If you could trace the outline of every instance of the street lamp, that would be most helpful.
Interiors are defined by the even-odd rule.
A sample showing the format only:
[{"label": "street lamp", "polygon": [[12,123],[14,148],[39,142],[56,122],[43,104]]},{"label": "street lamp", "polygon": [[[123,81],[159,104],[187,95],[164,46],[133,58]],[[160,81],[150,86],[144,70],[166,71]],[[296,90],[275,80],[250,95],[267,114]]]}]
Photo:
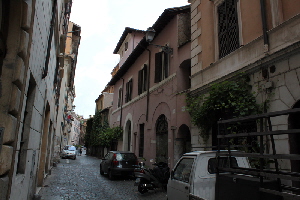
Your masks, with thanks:
[{"label": "street lamp", "polygon": [[173,53],[173,49],[166,45],[164,46],[150,43],[153,41],[153,40],[155,36],[156,31],[151,27],[149,27],[146,31],[146,36],[145,34],[146,40],[150,45],[154,45],[156,47],[162,48],[162,51],[168,54],[172,54]]}]

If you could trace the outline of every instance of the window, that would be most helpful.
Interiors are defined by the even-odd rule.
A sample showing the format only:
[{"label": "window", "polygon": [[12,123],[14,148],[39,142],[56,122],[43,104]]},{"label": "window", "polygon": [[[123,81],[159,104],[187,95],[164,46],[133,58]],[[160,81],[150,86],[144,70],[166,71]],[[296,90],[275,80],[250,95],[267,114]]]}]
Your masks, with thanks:
[{"label": "window", "polygon": [[118,107],[120,107],[123,102],[122,101],[122,95],[123,91],[122,93],[122,88],[119,89],[118,98]]},{"label": "window", "polygon": [[[211,174],[215,174],[217,171],[217,159],[215,158],[211,158],[210,160],[209,158],[208,165],[208,172]],[[219,167],[222,168],[230,168],[230,166],[229,157],[219,157]],[[231,167],[238,167],[237,161],[236,158],[232,157],[231,158]]]},{"label": "window", "polygon": [[[20,147],[20,151],[18,153],[17,174],[24,174],[26,169],[27,158],[28,148],[30,136],[30,132],[32,128],[33,127],[30,127],[32,121],[34,110],[34,104],[36,89],[36,84],[35,79],[34,79],[32,74],[30,74],[29,84],[27,92],[27,96],[23,121],[22,125],[23,124],[21,136],[19,143]],[[35,152],[33,156],[37,155],[35,154]]]},{"label": "window", "polygon": [[126,103],[132,100],[132,79],[130,79],[126,84],[126,90],[125,103]]},{"label": "window", "polygon": [[138,93],[139,95],[146,91],[147,89],[148,75],[147,66],[145,63],[143,69],[138,72]]},{"label": "window", "polygon": [[154,82],[156,83],[161,81],[168,77],[169,73],[168,71],[169,69],[169,57],[167,53],[165,52],[160,52],[155,54],[155,80]]},{"label": "window", "polygon": [[239,40],[239,29],[238,25],[237,4],[237,0],[226,0],[220,4],[217,8],[218,18],[218,28],[219,50],[219,58],[221,58],[229,54],[235,50],[240,47]]},{"label": "window", "polygon": [[194,160],[193,158],[183,158],[178,165],[177,164],[175,171],[174,169],[174,173],[173,178],[176,180],[182,181],[188,183],[190,178],[190,175]]},{"label": "window", "polygon": [[125,51],[129,50],[128,49],[128,42],[126,42],[125,45]]}]

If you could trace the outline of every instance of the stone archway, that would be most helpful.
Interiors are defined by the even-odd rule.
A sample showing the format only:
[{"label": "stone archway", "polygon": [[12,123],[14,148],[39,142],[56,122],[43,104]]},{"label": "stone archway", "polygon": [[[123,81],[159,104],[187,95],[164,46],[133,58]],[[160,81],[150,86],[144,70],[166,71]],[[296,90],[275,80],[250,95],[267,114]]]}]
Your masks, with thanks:
[{"label": "stone archway", "polygon": [[175,138],[174,145],[174,161],[177,162],[177,161],[183,154],[191,151],[191,135],[190,130],[188,126],[184,124],[182,124],[179,128],[177,137]]},{"label": "stone archway", "polygon": [[166,116],[162,114],[162,115],[159,116],[156,122],[156,162],[164,162],[168,163],[168,124]]},{"label": "stone archway", "polygon": [[[300,134],[290,134],[289,136],[289,140],[290,154],[300,154]],[[289,129],[300,129],[300,113],[296,113],[294,114],[290,114],[288,118]],[[298,160],[291,160],[291,171],[294,172],[300,172],[300,161]],[[296,187],[300,187],[300,182],[298,181],[293,181],[293,186]],[[300,101],[298,101],[294,106],[293,108],[300,108]]]},{"label": "stone archway", "polygon": [[126,122],[125,131],[124,137],[123,140],[124,138],[123,143],[123,150],[126,151],[130,151],[131,149],[131,131],[132,133],[131,121],[129,120]]}]

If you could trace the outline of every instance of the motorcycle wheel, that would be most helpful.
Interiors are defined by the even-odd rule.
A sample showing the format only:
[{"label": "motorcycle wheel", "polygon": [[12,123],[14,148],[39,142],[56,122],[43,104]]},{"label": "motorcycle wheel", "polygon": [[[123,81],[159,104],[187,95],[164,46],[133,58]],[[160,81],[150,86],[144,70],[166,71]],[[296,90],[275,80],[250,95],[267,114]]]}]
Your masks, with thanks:
[{"label": "motorcycle wheel", "polygon": [[104,170],[103,172],[102,168],[100,164],[100,174],[103,175],[104,175]]},{"label": "motorcycle wheel", "polygon": [[148,189],[142,188],[142,183],[143,185],[144,181],[141,181],[138,186],[138,191],[142,194],[146,193],[147,191],[148,193]]}]

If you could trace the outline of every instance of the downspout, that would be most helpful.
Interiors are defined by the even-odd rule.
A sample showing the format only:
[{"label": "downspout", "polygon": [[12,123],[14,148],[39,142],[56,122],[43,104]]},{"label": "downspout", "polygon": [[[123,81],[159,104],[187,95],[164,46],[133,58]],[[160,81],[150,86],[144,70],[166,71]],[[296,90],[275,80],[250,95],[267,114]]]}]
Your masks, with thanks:
[{"label": "downspout", "polygon": [[119,127],[121,127],[122,119],[122,111],[123,101],[123,97],[124,83],[124,79],[123,78],[119,78],[122,79],[122,92],[121,99],[121,103],[120,108],[121,106],[120,110],[121,108],[120,113],[120,123]]},{"label": "downspout", "polygon": [[146,113],[146,120],[148,123],[149,108],[149,104],[150,88],[150,73],[151,57],[151,52],[147,47],[146,49],[149,53],[149,59],[147,73],[148,71],[147,76],[147,98]]},{"label": "downspout", "polygon": [[269,41],[267,31],[267,26],[266,9],[265,0],[260,0],[261,11],[262,23],[263,34],[264,44],[264,51],[266,54],[269,50]]}]

